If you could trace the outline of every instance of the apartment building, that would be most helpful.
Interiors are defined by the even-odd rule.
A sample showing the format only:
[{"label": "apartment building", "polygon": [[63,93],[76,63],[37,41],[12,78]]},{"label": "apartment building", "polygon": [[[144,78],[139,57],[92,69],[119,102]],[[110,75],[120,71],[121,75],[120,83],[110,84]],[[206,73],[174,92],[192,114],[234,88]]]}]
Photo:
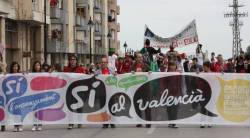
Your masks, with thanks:
[{"label": "apartment building", "polygon": [[[21,70],[26,71],[31,69],[32,63],[36,60],[44,61],[44,24],[45,20],[44,15],[44,2],[40,0],[0,0],[0,27],[1,25],[0,34],[0,42],[3,49],[2,53],[7,64],[10,65],[12,61],[18,62],[21,66]],[[49,9],[47,9],[46,20],[47,20],[46,24],[50,24]]]},{"label": "apartment building", "polygon": [[[21,69],[25,71],[27,70],[31,70],[32,63],[37,60],[44,62],[46,58],[48,64],[55,64],[57,63],[63,66],[67,64],[67,59],[70,54],[74,54],[78,56],[79,62],[86,65],[92,62],[96,62],[100,61],[101,57],[108,55],[109,43],[113,49],[114,48],[119,49],[118,45],[117,34],[118,30],[116,21],[116,27],[110,26],[109,21],[110,8],[109,7],[110,3],[109,0],[0,0],[0,52],[4,47],[4,57],[8,65],[10,65],[11,61],[16,61],[21,65]],[[44,24],[45,20],[44,15],[45,3],[46,1],[46,22],[47,34],[44,34]],[[113,7],[112,10],[116,12],[115,19],[118,12],[117,7]],[[112,40],[107,37],[110,30],[112,33]],[[88,24],[91,19],[93,21],[93,25]]]},{"label": "apartment building", "polygon": [[118,38],[118,34],[120,31],[120,24],[118,22],[117,16],[120,15],[120,7],[121,6],[117,5],[117,0],[108,0],[108,23],[109,35],[108,40],[109,38],[109,45],[108,43],[110,51],[117,52],[115,53],[119,52],[120,46],[120,42]]}]

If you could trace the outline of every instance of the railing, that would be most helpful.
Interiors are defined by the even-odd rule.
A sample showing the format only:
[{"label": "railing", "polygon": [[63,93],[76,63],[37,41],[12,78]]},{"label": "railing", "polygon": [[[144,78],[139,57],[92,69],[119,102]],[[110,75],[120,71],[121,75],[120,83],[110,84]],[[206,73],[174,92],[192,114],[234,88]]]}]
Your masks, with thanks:
[{"label": "railing", "polygon": [[76,40],[75,45],[75,52],[79,54],[89,54],[90,49],[89,48],[86,42],[84,41],[82,41]]},{"label": "railing", "polygon": [[76,20],[76,25],[78,26],[82,26],[86,25],[86,22],[85,18],[82,17],[78,15],[75,16]]},{"label": "railing", "polygon": [[52,53],[68,53],[68,48],[65,42],[60,41],[58,40],[52,39],[48,41],[47,50],[47,52]]},{"label": "railing", "polygon": [[88,0],[76,0],[76,4],[80,4],[87,5],[88,4]]},{"label": "railing", "polygon": [[60,8],[56,7],[50,7],[50,17],[52,18],[56,18],[57,19],[61,18],[61,16],[62,12]]}]

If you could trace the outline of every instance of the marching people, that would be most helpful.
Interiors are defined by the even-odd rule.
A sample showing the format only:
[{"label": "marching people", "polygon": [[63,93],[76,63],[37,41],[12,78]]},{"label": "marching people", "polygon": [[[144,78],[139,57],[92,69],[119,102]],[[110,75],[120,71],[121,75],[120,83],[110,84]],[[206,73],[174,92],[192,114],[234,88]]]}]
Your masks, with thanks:
[{"label": "marching people", "polygon": [[[96,74],[98,75],[102,74],[103,75],[113,75],[111,74],[115,75],[116,74],[116,70],[115,72],[114,68],[111,68],[108,66],[109,62],[108,64],[108,59],[105,57],[103,57],[101,61],[101,68],[98,70],[97,70]],[[115,128],[115,125],[113,124],[107,124],[103,124],[103,128],[105,129],[109,127],[109,125],[110,125],[111,128]]]},{"label": "marching people", "polygon": [[[145,40],[145,46],[142,50],[143,53],[137,52],[135,55],[135,59],[127,53],[124,58],[118,57],[113,54],[108,58],[106,57],[102,58],[101,62],[92,63],[88,68],[79,65],[76,55],[69,56],[68,61],[68,65],[64,67],[63,72],[73,73],[90,74],[116,75],[116,73],[120,74],[129,73],[142,72],[146,72],[150,73],[152,67],[155,72],[159,71],[164,72],[182,72],[183,68],[185,72],[194,72],[198,73],[201,72],[208,73],[212,72],[239,73],[250,73],[250,58],[248,58],[242,50],[240,54],[235,60],[231,58],[226,61],[224,61],[223,57],[220,53],[215,59],[215,55],[214,51],[211,55],[211,62],[203,60],[205,59],[200,46],[196,48],[196,57],[192,59],[192,63],[189,63],[189,60],[186,56],[182,58],[174,48],[175,47],[171,46],[169,51],[165,55],[161,53],[159,55],[160,49],[156,50],[150,46],[150,40]],[[51,72],[53,71],[58,72],[62,72],[60,64],[55,65],[53,69],[50,65],[46,64],[41,65],[39,61],[33,63],[32,73]],[[175,120],[178,115],[178,105],[173,107],[168,107],[168,114],[169,120]],[[20,73],[20,66],[17,62],[13,62],[10,67],[10,73]],[[5,74],[7,66],[3,61],[1,54],[0,56],[0,73]],[[35,131],[42,131],[42,125],[39,121],[35,121],[32,130]],[[205,116],[201,116],[201,128],[205,128],[204,122],[209,123],[211,118],[202,118]],[[18,123],[14,125],[14,131],[17,132],[23,131],[22,125]],[[113,124],[103,124],[103,128],[107,128],[109,127],[113,128],[117,127]],[[177,124],[169,124],[169,127],[174,128],[178,128]],[[159,69],[151,66],[153,62],[158,64]],[[187,85],[195,85],[192,88],[196,87],[196,84],[192,83],[188,84],[187,82],[191,80],[185,80]],[[73,124],[69,124],[67,129],[71,129],[75,126]],[[145,113],[146,118],[151,118],[151,114]],[[174,82],[169,82],[170,84],[175,85],[180,82],[172,81]],[[0,130],[5,131],[6,127],[2,125]],[[197,105],[192,104],[192,108],[196,109]],[[150,124],[146,124],[147,129],[151,127]],[[139,123],[136,127],[143,127]],[[78,128],[80,128],[82,124],[78,124]],[[207,125],[207,127],[212,127],[211,125]],[[185,58],[184,63],[181,61]],[[200,85],[197,82],[197,86]],[[199,64],[203,63],[202,66]],[[118,58],[118,62],[116,59]],[[114,56],[114,58],[111,57]],[[154,86],[151,87],[154,88]]]},{"label": "marching people", "polygon": [[[86,74],[87,70],[86,72],[86,69],[78,65],[78,60],[76,56],[75,55],[71,55],[70,57],[69,55],[68,62],[68,66],[65,66],[63,70],[63,72],[70,73],[77,73]],[[73,129],[74,125],[75,124],[68,124],[68,129],[70,129],[68,130]],[[80,128],[83,126],[80,124],[79,123],[77,127]]]},{"label": "marching people", "polygon": [[193,58],[192,61],[192,65],[190,69],[190,72],[202,72],[203,71],[203,67],[202,66],[198,64],[198,59],[197,58]]},{"label": "marching people", "polygon": [[[149,65],[143,62],[143,55],[140,53],[136,53],[136,59],[135,63],[133,63],[132,67],[132,71],[135,72],[149,72],[150,70],[150,69]],[[146,113],[146,117],[149,118],[151,118],[151,113],[147,114],[149,113]],[[146,127],[149,128],[152,126],[150,124],[146,124]],[[137,124],[136,127],[142,127],[142,124]]]},{"label": "marching people", "polygon": [[205,59],[204,53],[202,51],[202,44],[198,44],[197,48],[196,49],[196,56],[198,65],[203,66],[203,63]]},{"label": "marching people", "polygon": [[[16,62],[12,62],[10,68],[10,72],[8,73],[13,74],[21,73],[21,69],[19,64]],[[14,126],[14,132],[22,132],[23,130],[22,125],[18,124],[17,124],[15,125]]]},{"label": "marching people", "polygon": [[177,51],[175,51],[175,47],[172,45],[170,45],[170,49],[166,54],[167,57],[169,62],[177,62],[177,56],[179,55]]},{"label": "marching people", "polygon": [[[3,57],[1,53],[0,54],[0,74],[6,74],[7,64],[3,61]],[[5,125],[2,125],[1,127],[1,131],[5,131],[6,129]]]},{"label": "marching people", "polygon": [[228,59],[228,62],[226,64],[227,68],[226,72],[229,73],[235,73],[235,65],[232,58]]},{"label": "marching people", "polygon": [[[206,73],[211,73],[212,72],[211,69],[211,62],[209,61],[205,61],[203,64],[203,72]],[[208,117],[202,116],[201,118],[201,122],[206,121],[211,122],[211,119]],[[203,124],[201,124],[200,128],[205,128],[205,125]],[[210,124],[209,123],[207,127],[210,128],[213,126]]]},{"label": "marching people", "polygon": [[[32,73],[41,73],[42,71],[42,65],[40,61],[35,61],[32,67],[34,67],[32,69]],[[32,131],[41,131],[42,129],[42,124],[38,123],[35,123],[33,126]],[[44,69],[48,71],[50,69],[48,68],[50,67],[47,68]],[[45,67],[45,65],[47,66],[46,67],[49,65],[46,64],[45,63],[44,66]],[[37,120],[35,120],[35,122],[40,122]]]},{"label": "marching people", "polygon": [[[176,120],[178,111],[178,105],[172,105],[174,106],[167,107],[167,111],[169,120]],[[168,68],[167,72],[178,72],[176,62],[174,62],[173,60],[168,63]],[[169,124],[168,127],[173,128],[177,128],[179,127],[175,124]],[[170,84],[168,85],[172,85],[170,83],[173,83],[173,85],[177,85],[175,84],[180,82],[174,80],[168,83]],[[177,89],[179,89],[178,87]]]},{"label": "marching people", "polygon": [[212,65],[211,70],[213,72],[225,72],[227,69],[227,67],[225,63],[224,64],[224,60],[221,54],[220,53],[217,57],[217,62],[216,63]]},{"label": "marching people", "polygon": [[186,57],[185,60],[183,64],[184,72],[190,72],[189,61],[188,57],[187,59]]},{"label": "marching people", "polygon": [[157,50],[156,50],[152,47],[150,45],[150,40],[148,39],[146,39],[144,43],[144,47],[142,48],[140,52],[143,56],[143,58],[144,62],[148,64],[149,66],[150,64],[153,60],[153,55],[160,53],[161,53],[161,49],[160,48]]},{"label": "marching people", "polygon": [[117,74],[122,74],[122,72],[124,60],[122,57],[119,57],[117,62],[116,65],[117,70]]},{"label": "marching people", "polygon": [[130,73],[131,71],[131,67],[133,63],[133,62],[131,58],[127,52],[125,55],[125,59],[123,60],[122,69],[121,67],[121,72],[122,74],[126,73]]},{"label": "marching people", "polygon": [[236,72],[239,73],[245,73],[246,71],[244,61],[245,63],[245,58],[244,51],[241,51],[240,54],[236,59]]}]

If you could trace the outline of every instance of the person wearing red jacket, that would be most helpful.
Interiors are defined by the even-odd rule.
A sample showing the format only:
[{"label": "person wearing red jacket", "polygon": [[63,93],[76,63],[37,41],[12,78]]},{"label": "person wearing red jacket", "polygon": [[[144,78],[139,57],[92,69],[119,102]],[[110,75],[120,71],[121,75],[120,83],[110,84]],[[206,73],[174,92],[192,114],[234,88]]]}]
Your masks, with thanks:
[{"label": "person wearing red jacket", "polygon": [[116,63],[117,73],[118,74],[122,74],[123,65],[124,59],[120,57],[119,59],[118,57],[118,62]]},{"label": "person wearing red jacket", "polygon": [[[115,70],[112,70],[115,68],[110,68],[108,65],[108,59],[105,57],[103,57],[101,61],[101,68],[98,70],[96,72],[97,75],[109,75],[113,74],[114,76],[116,74]],[[109,125],[112,127],[110,128],[115,128],[116,127],[115,124],[107,124],[103,124],[103,128],[105,129],[109,127]]]},{"label": "person wearing red jacket", "polygon": [[131,71],[132,65],[133,63],[129,55],[126,53],[125,58],[123,62],[122,69],[121,70],[122,74],[125,73],[130,73]]},{"label": "person wearing red jacket", "polygon": [[213,72],[223,72],[227,71],[227,66],[224,62],[222,55],[219,54],[217,57],[217,62],[216,63],[212,65],[211,70]]},{"label": "person wearing red jacket", "polygon": [[81,73],[86,74],[87,73],[87,69],[85,69],[85,68],[78,65],[77,61],[77,57],[73,55],[69,57],[68,62],[69,62],[68,66],[65,66],[63,72],[76,73]]},{"label": "person wearing red jacket", "polygon": [[[78,65],[77,61],[77,57],[75,55],[71,55],[70,57],[69,55],[68,62],[68,66],[65,66],[63,70],[63,72],[72,73],[81,73],[86,74],[87,72],[88,71],[84,68]],[[69,124],[68,127],[68,129],[72,129],[74,126],[74,124]],[[81,124],[78,124],[78,128],[81,128]]]}]

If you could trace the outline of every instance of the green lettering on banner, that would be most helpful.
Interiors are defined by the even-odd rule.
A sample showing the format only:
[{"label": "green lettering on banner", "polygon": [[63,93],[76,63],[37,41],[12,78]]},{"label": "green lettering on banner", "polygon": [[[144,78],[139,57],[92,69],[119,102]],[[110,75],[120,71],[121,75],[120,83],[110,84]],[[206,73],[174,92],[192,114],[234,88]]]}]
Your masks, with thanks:
[{"label": "green lettering on banner", "polygon": [[107,77],[105,80],[105,84],[111,86],[116,86],[117,88],[117,81],[118,81],[117,77],[113,76],[109,76],[111,77]]},{"label": "green lettering on banner", "polygon": [[127,90],[130,89],[128,88],[136,85],[141,84],[147,81],[148,79],[149,78],[145,75],[137,75],[135,76],[131,76],[124,78],[119,81],[118,86]]}]

